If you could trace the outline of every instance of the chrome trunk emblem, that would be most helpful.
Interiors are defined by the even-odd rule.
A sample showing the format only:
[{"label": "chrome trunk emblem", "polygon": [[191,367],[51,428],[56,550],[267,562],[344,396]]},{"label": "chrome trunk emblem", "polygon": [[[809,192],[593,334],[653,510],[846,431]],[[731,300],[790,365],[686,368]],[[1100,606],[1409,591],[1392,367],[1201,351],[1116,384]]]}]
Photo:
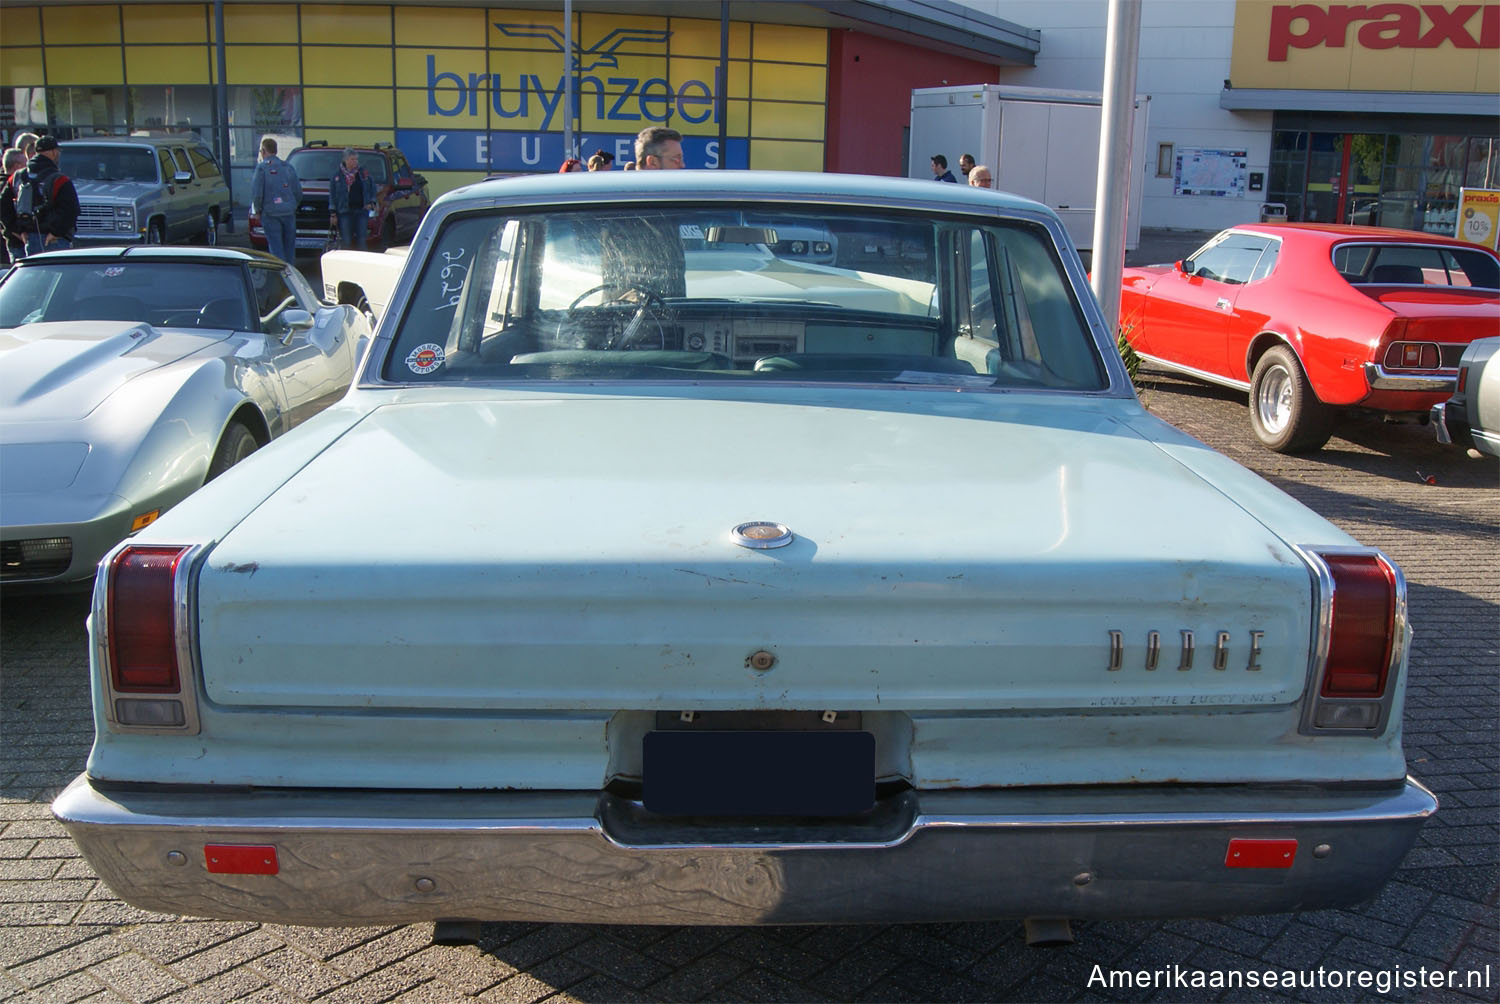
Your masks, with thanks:
[{"label": "chrome trunk emblem", "polygon": [[740,546],[752,549],[770,549],[782,547],[792,542],[794,538],[789,528],[780,523],[764,521],[753,521],[737,525],[731,531],[731,539]]}]

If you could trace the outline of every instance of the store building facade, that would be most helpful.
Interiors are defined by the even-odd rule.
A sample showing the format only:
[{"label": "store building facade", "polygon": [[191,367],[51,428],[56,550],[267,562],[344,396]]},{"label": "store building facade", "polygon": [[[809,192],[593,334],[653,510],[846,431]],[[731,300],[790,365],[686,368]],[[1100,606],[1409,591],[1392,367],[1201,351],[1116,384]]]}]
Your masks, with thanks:
[{"label": "store building facade", "polygon": [[[62,137],[190,127],[225,149],[241,204],[260,136],[278,135],[285,149],[315,139],[335,146],[395,141],[438,193],[491,174],[554,171],[565,155],[568,66],[572,71],[574,143],[585,155],[601,147],[629,160],[631,138],[644,125],[666,124],[684,133],[689,166],[903,174],[911,88],[984,83],[1098,91],[1104,74],[1107,0],[825,0],[810,2],[574,0],[570,39],[561,4],[224,3],[222,7],[225,96],[222,116],[218,97],[218,5],[211,2],[87,4],[7,2],[0,10],[0,131],[49,131]],[[1214,230],[1283,207],[1291,220],[1330,220],[1452,231],[1459,187],[1500,187],[1500,1],[1346,4],[1268,0],[1143,0],[1137,92],[1152,98],[1147,148],[1132,153],[1144,189],[1143,226]]]}]

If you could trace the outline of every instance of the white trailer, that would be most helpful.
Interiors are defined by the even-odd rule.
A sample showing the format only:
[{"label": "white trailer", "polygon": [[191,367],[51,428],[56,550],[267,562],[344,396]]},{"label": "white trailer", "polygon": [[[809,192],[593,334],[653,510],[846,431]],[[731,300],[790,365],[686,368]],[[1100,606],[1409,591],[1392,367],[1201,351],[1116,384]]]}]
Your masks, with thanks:
[{"label": "white trailer", "polygon": [[[991,169],[995,187],[1042,203],[1059,212],[1076,247],[1092,249],[1103,98],[1098,93],[989,84],[917,88],[912,91],[908,176],[931,179],[930,157],[941,152],[956,175],[959,154],[967,152]],[[1126,250],[1133,250],[1139,246],[1141,209],[1147,156],[1146,143],[1149,96],[1137,96],[1134,114]]]}]

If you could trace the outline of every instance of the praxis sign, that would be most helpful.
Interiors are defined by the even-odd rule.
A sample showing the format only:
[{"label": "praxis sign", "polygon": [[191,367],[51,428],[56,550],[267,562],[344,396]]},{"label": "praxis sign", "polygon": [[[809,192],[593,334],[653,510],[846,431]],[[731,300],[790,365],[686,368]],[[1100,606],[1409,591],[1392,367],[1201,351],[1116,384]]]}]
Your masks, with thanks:
[{"label": "praxis sign", "polygon": [[1448,6],[1439,4],[1381,3],[1369,5],[1320,5],[1305,3],[1272,7],[1267,58],[1271,62],[1286,62],[1290,49],[1309,49],[1321,46],[1343,49],[1352,37],[1356,45],[1369,50],[1406,49],[1434,49],[1448,43],[1455,49],[1500,49],[1500,5],[1471,3]]}]

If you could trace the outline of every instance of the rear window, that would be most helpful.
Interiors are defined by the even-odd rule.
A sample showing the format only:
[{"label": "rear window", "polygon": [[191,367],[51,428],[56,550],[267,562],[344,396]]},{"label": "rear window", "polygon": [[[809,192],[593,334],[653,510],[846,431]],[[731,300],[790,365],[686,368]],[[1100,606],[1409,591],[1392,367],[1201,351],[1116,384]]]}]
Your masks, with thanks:
[{"label": "rear window", "polygon": [[800,381],[1085,390],[1107,387],[1104,366],[1055,246],[1044,228],[1025,222],[976,217],[936,218],[889,211],[717,204],[710,206],[597,206],[529,213],[477,213],[455,218],[438,234],[383,367],[386,379],[405,381],[678,379],[745,382]]},{"label": "rear window", "polygon": [[1495,257],[1481,250],[1424,244],[1367,243],[1338,245],[1333,252],[1333,263],[1342,276],[1351,284],[1452,286],[1500,289],[1500,264]]},{"label": "rear window", "polygon": [[62,144],[62,169],[71,177],[78,180],[109,182],[135,182],[158,183],[156,158],[153,149],[146,147],[131,147],[97,144],[69,144]]}]

